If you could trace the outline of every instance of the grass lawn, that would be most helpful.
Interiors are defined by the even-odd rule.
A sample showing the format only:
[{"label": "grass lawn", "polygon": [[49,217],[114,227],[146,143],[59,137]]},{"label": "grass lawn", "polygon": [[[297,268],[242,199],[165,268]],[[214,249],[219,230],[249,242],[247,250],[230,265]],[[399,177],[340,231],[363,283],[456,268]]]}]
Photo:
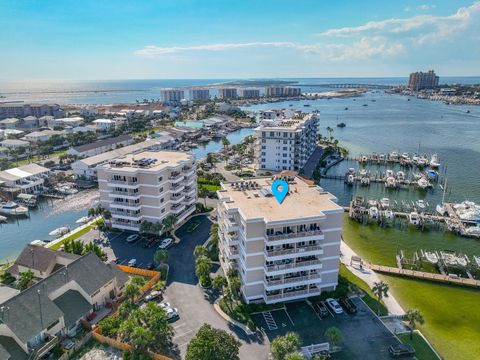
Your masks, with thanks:
[{"label": "grass lawn", "polygon": [[[94,223],[80,230],[65,238],[61,241],[50,246],[46,246],[53,250],[57,250],[67,241],[74,240],[93,229],[96,223]],[[99,221],[98,219],[97,222]]]},{"label": "grass lawn", "polygon": [[221,186],[208,184],[202,183],[198,183],[198,185],[202,187],[211,192],[216,192],[214,191],[220,190]]},{"label": "grass lawn", "polygon": [[[392,293],[402,306],[406,309],[419,308],[426,322],[420,329],[444,359],[476,359],[480,353],[480,344],[477,339],[480,332],[480,314],[477,310],[480,299],[480,291],[473,289],[391,276],[382,276],[389,285]],[[395,256],[397,248],[406,251],[407,255],[421,249],[450,249],[463,252],[467,254],[480,254],[480,242],[470,239],[461,238],[449,233],[431,232],[422,232],[410,230],[386,229],[375,226],[364,226],[345,218],[343,230],[343,238],[364,260],[383,265],[395,266]]]},{"label": "grass lawn", "polygon": [[439,360],[436,354],[432,351],[430,347],[427,343],[422,336],[415,332],[413,333],[413,339],[410,338],[410,334],[408,333],[399,334],[398,336],[403,343],[412,345],[416,352],[416,357],[420,360]]},{"label": "grass lawn", "polygon": [[65,150],[59,150],[45,156],[47,157],[45,159],[43,155],[42,155],[41,159],[40,156],[34,156],[29,159],[26,159],[20,160],[14,163],[16,167],[28,164],[33,162],[37,162],[41,160],[45,160],[49,158],[59,156],[66,153],[67,151],[67,149],[63,149]]}]

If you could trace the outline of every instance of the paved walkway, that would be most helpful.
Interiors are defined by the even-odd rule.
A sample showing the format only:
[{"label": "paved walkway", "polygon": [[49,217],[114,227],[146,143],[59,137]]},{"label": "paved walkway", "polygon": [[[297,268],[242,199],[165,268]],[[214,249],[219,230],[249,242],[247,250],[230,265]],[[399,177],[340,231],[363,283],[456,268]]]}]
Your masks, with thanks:
[{"label": "paved walkway", "polygon": [[225,163],[226,162],[222,161],[215,164],[217,168],[212,171],[217,172],[221,174],[225,177],[226,181],[239,181],[241,178],[236,175],[230,171],[227,171],[225,168]]},{"label": "paved walkway", "polygon": [[[374,285],[374,282],[378,282],[382,280],[374,271],[365,267],[361,270],[354,267],[350,266],[350,261],[352,256],[358,256],[343,240],[341,243],[341,255],[340,259],[343,264],[355,275],[367,283],[371,289]],[[406,313],[394,297],[390,291],[387,298],[382,299],[387,308],[390,314],[399,315],[405,314]]]},{"label": "paved walkway", "polygon": [[313,172],[314,171],[317,164],[323,153],[323,149],[320,147],[318,145],[314,152],[308,160],[303,169],[304,171],[304,176],[307,178],[312,178]]}]

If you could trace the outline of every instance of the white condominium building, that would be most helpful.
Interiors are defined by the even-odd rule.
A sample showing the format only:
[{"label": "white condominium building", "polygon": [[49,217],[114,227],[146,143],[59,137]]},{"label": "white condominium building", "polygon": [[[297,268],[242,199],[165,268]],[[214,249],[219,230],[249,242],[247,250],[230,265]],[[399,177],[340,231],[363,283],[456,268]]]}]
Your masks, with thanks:
[{"label": "white condominium building", "polygon": [[108,163],[98,166],[97,170],[101,204],[105,209],[109,210],[112,216],[112,224],[114,228],[139,232],[141,221],[160,222],[167,216],[174,213],[178,219],[178,223],[182,223],[188,216],[194,212],[197,197],[196,180],[196,167],[194,157],[188,153],[169,151],[160,151],[156,152],[147,151],[116,158]]},{"label": "white condominium building", "polygon": [[272,303],[293,300],[318,295],[323,291],[330,291],[336,288],[338,279],[342,218],[343,208],[336,204],[334,196],[315,185],[310,185],[298,177],[285,177],[289,184],[289,193],[281,204],[273,197],[270,189],[274,179],[260,178],[235,183],[231,182],[222,184],[222,189],[217,192],[219,198],[218,209],[220,263],[225,272],[230,268],[237,268],[242,284],[241,291],[247,303],[258,302]]},{"label": "white condominium building", "polygon": [[319,116],[317,113],[307,114],[285,110],[287,111],[273,112],[272,118],[262,120],[259,127],[255,129],[257,139],[256,146],[256,165],[259,170],[270,170],[274,171],[289,170],[299,171],[306,163],[315,150],[319,123]]},{"label": "white condominium building", "polygon": [[174,89],[163,89],[161,90],[160,91],[160,99],[162,103],[168,104],[172,104],[174,105],[180,103],[181,100],[185,98],[184,95],[184,90]]},{"label": "white condominium building", "polygon": [[245,99],[252,98],[259,98],[260,96],[260,90],[258,89],[240,89],[239,92],[240,97]]},{"label": "white condominium building", "polygon": [[237,98],[237,89],[235,88],[222,88],[218,89],[218,98],[225,99],[232,99]]},{"label": "white condominium building", "polygon": [[190,89],[189,92],[189,99],[192,100],[205,100],[210,99],[210,93],[209,89]]}]

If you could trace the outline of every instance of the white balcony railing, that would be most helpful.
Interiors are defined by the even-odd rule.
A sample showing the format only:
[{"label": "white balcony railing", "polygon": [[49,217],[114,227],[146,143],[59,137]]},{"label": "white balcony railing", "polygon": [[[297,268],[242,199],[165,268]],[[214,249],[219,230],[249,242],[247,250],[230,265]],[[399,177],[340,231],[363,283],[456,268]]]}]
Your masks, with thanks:
[{"label": "white balcony railing", "polygon": [[283,234],[268,235],[266,236],[268,241],[275,241],[280,240],[297,238],[315,236],[323,235],[323,232],[320,230],[315,230],[311,231],[295,232]]},{"label": "white balcony railing", "polygon": [[267,257],[280,256],[284,255],[300,253],[322,250],[322,247],[319,245],[310,245],[312,246],[299,247],[295,247],[290,249],[274,250],[266,250],[265,248],[265,254]]},{"label": "white balcony railing", "polygon": [[286,264],[270,265],[265,265],[265,269],[267,272],[271,272],[284,270],[298,268],[316,265],[320,265],[321,261],[317,259],[317,260],[302,261],[298,262],[294,262]]},{"label": "white balcony railing", "polygon": [[322,275],[318,274],[311,274],[309,275],[292,277],[269,280],[265,280],[266,284],[269,286],[281,285],[285,284],[289,284],[306,281],[320,279]]}]

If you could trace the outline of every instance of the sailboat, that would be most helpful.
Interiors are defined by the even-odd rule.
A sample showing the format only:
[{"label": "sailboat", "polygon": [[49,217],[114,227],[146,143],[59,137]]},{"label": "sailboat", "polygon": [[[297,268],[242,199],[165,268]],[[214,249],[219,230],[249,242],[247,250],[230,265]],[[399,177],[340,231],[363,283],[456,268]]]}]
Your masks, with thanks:
[{"label": "sailboat", "polygon": [[445,195],[447,187],[447,179],[445,179],[445,183],[443,187],[442,203],[437,205],[436,208],[437,213],[438,213],[443,216],[444,216],[449,213],[448,212],[445,205]]}]

